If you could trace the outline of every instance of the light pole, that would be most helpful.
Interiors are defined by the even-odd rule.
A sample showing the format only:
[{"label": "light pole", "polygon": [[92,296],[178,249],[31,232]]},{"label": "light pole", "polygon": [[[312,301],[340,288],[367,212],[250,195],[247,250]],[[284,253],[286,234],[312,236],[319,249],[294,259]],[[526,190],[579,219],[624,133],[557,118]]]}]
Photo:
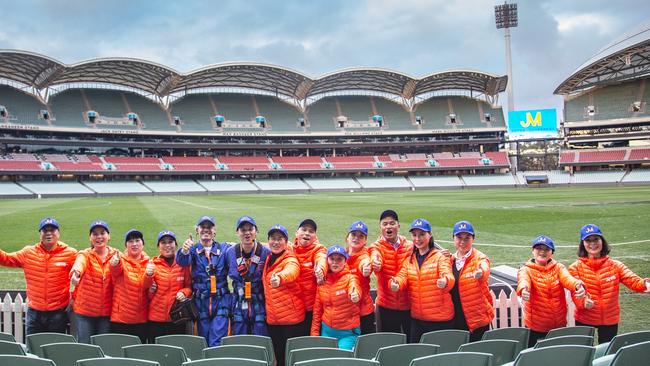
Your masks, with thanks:
[{"label": "light pole", "polygon": [[518,19],[517,4],[513,4],[503,3],[505,4],[495,6],[495,20],[497,29],[504,29],[505,46],[506,56],[506,64],[508,80],[507,86],[508,102],[508,111],[514,111],[513,81],[512,70],[512,62],[510,40],[510,29],[518,26]]}]

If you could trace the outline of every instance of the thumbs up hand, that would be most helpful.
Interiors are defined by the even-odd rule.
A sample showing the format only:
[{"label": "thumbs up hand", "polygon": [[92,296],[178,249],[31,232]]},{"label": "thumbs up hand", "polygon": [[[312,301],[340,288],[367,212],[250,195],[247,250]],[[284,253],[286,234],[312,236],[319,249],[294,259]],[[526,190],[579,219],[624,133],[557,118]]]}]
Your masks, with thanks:
[{"label": "thumbs up hand", "polygon": [[70,282],[71,286],[74,287],[78,285],[80,281],[80,275],[78,271],[74,270],[73,270],[71,275]]},{"label": "thumbs up hand", "polygon": [[528,286],[527,286],[522,290],[521,298],[525,301],[529,301],[530,299],[530,292]]},{"label": "thumbs up hand", "polygon": [[155,265],[152,259],[150,259],[146,266],[145,271],[146,275],[151,277],[152,276],[154,275],[155,267]]},{"label": "thumbs up hand", "polygon": [[188,239],[184,242],[182,247],[181,250],[182,254],[186,255],[189,254],[190,249],[194,244],[193,239],[191,234],[189,234]]},{"label": "thumbs up hand", "polygon": [[360,299],[359,294],[356,290],[353,290],[350,294],[349,296],[352,303],[358,303]]},{"label": "thumbs up hand", "polygon": [[281,278],[276,274],[278,273],[275,273],[271,276],[270,283],[271,288],[275,288],[279,287],[281,282]]},{"label": "thumbs up hand", "polygon": [[447,279],[444,277],[440,278],[439,278],[436,283],[438,288],[443,289],[447,284]]},{"label": "thumbs up hand", "polygon": [[381,260],[379,256],[375,255],[372,259],[372,266],[374,271],[376,272],[380,272],[382,267],[382,264]]},{"label": "thumbs up hand", "polygon": [[109,264],[114,267],[118,265],[120,262],[120,252],[115,252],[115,253],[111,258]]},{"label": "thumbs up hand", "polygon": [[365,277],[369,277],[372,271],[372,267],[370,262],[364,262],[362,265],[362,276]]},{"label": "thumbs up hand", "polygon": [[399,285],[396,279],[394,278],[392,278],[389,280],[390,284],[390,288],[392,292],[396,292],[399,291]]},{"label": "thumbs up hand", "polygon": [[585,309],[592,309],[594,305],[594,301],[592,300],[590,295],[587,292],[586,297],[584,304]]},{"label": "thumbs up hand", "polygon": [[579,299],[584,297],[586,293],[586,290],[583,284],[581,283],[580,283],[576,286],[576,290],[575,292],[576,298],[580,298]]}]

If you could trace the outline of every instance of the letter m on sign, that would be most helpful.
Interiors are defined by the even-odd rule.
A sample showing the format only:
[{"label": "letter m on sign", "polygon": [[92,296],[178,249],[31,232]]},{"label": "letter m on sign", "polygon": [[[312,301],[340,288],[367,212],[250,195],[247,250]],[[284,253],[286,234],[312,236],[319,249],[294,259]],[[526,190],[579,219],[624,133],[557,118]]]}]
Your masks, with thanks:
[{"label": "letter m on sign", "polygon": [[537,111],[534,118],[533,118],[531,113],[529,112],[526,113],[526,121],[520,121],[520,125],[524,128],[527,128],[531,126],[535,127],[543,125],[542,124],[541,111]]}]

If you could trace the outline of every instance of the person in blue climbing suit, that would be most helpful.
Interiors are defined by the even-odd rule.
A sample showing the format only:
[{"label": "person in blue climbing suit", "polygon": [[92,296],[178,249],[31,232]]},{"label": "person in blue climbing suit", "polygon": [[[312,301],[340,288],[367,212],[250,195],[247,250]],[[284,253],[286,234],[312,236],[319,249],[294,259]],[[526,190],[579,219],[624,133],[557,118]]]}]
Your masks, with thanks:
[{"label": "person in blue climbing suit", "polygon": [[255,220],[249,216],[242,216],[237,221],[235,230],[241,242],[230,247],[226,253],[226,258],[229,276],[232,281],[233,293],[232,325],[231,330],[233,335],[247,334],[262,335],[267,336],[266,317],[263,284],[263,269],[265,261],[271,252],[267,246],[257,241],[257,228]]},{"label": "person in blue climbing suit", "polygon": [[232,305],[232,296],[228,287],[227,276],[228,271],[225,254],[230,245],[226,243],[220,243],[215,240],[216,228],[214,217],[203,216],[197,221],[196,230],[199,240],[195,243],[191,233],[176,255],[176,262],[182,266],[191,266],[192,285],[195,303],[199,311],[198,328],[198,334],[205,338],[210,347],[220,345],[221,338],[228,335],[230,312]]}]

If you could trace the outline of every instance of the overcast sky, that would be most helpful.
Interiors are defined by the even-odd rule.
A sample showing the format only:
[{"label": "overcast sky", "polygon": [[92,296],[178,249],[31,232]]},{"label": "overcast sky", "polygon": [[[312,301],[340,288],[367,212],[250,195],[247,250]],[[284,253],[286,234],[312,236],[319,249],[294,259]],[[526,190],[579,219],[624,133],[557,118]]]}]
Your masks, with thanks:
[{"label": "overcast sky", "polygon": [[[448,69],[473,69],[503,75],[505,71],[503,32],[495,28],[493,6],[503,2],[486,0],[321,0],[243,1],[207,0],[202,1],[76,0],[0,0],[2,19],[0,23],[0,48],[25,50],[43,54],[69,64],[96,57],[135,57],[157,62],[185,72],[210,64],[234,61],[254,61],[289,67],[314,77],[347,67],[376,67],[393,69],[417,77]],[[552,94],[555,87],[598,50],[650,17],[649,0],[519,0],[519,27],[512,30],[515,109],[561,108],[561,98]],[[502,95],[499,103],[507,108],[507,97]]]}]

